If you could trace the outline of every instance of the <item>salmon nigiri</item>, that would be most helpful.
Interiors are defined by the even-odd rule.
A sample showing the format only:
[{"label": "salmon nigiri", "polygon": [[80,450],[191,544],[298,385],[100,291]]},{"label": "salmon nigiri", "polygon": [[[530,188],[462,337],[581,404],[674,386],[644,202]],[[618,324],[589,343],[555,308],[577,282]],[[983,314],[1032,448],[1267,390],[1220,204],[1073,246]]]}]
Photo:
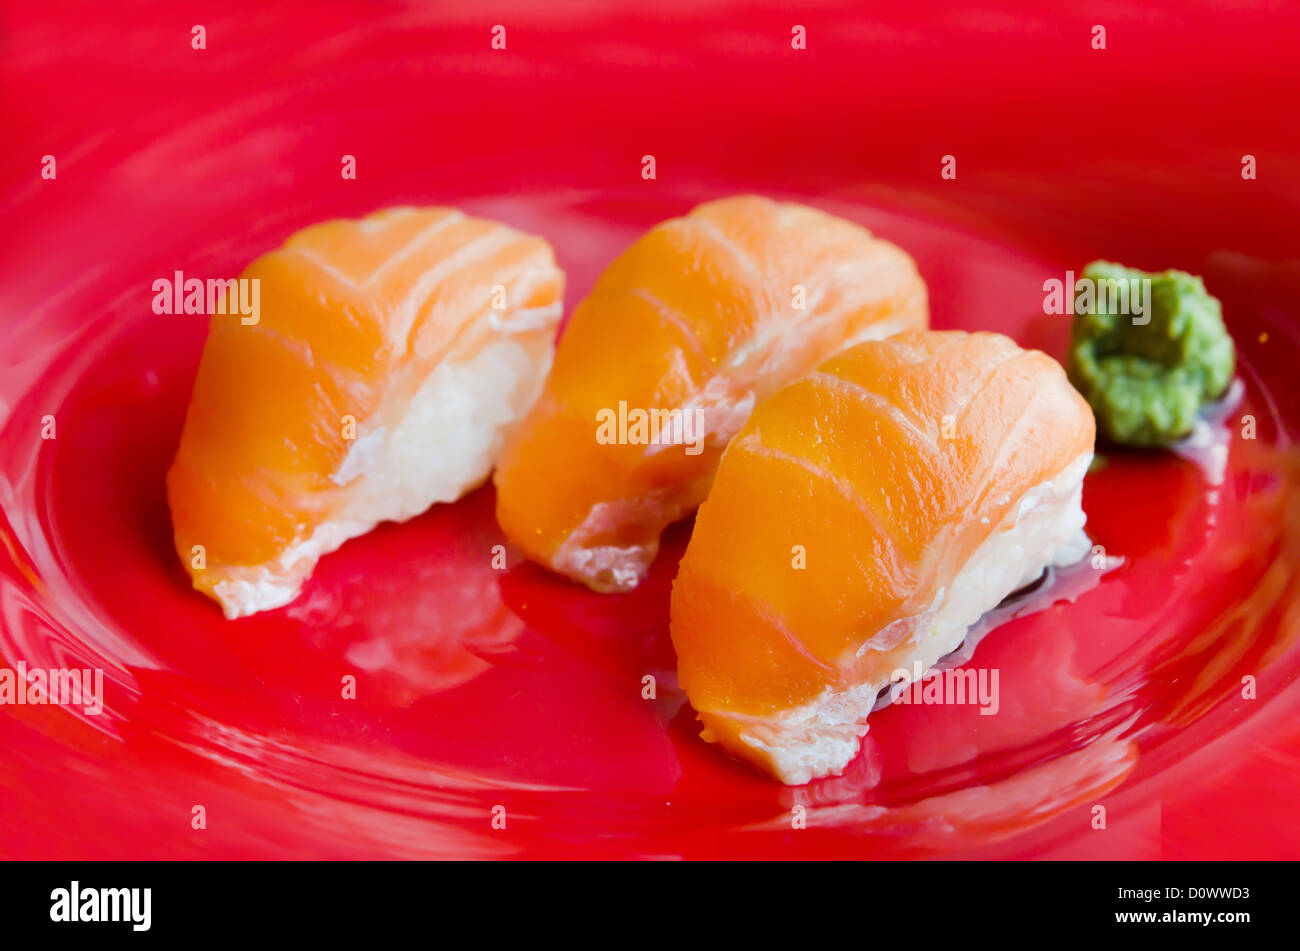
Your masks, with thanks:
[{"label": "salmon nigiri", "polygon": [[508,441],[495,474],[498,519],[507,536],[532,559],[601,592],[635,587],[655,556],[662,529],[693,510],[706,495],[723,448],[742,425],[757,401],[849,344],[928,326],[927,290],[910,256],[859,226],[808,207],[747,196],[711,202],[653,228],[611,264],[573,314],[558,346],[555,367],[537,404]]},{"label": "salmon nigiri", "polygon": [[1078,562],[1089,550],[1081,504],[1082,481],[1092,458],[1096,424],[1090,410],[1053,359],[991,333],[913,332],[848,349],[761,403],[725,452],[711,494],[701,508],[671,596],[671,632],[678,659],[679,680],[703,724],[703,736],[792,785],[841,772],[858,751],[867,715],[890,681],[909,681],[961,644],[970,625],[1014,591],[1039,577],[1048,565]]},{"label": "salmon nigiri", "polygon": [[407,520],[437,502],[453,501],[486,479],[507,433],[535,401],[551,362],[564,280],[546,241],[448,208],[392,208],[355,220],[336,220],[309,227],[249,265],[241,277],[260,282],[260,317],[253,323],[213,316],[176,458],[166,479],[176,546],[198,589],[216,599],[231,618],[281,606],[295,598],[320,557],[384,520]]}]

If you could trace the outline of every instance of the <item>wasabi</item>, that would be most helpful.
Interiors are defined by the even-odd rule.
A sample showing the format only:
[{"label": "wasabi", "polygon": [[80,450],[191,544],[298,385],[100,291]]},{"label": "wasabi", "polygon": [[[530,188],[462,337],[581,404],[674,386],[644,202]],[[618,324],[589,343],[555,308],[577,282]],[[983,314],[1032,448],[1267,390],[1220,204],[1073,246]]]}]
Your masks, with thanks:
[{"label": "wasabi", "polygon": [[1092,407],[1100,435],[1115,444],[1143,447],[1166,447],[1192,432],[1200,408],[1223,395],[1234,375],[1236,349],[1222,321],[1220,302],[1208,293],[1200,277],[1176,270],[1148,273],[1099,260],[1087,266],[1078,284],[1083,288],[1078,300],[1083,304],[1074,318],[1066,368],[1070,380]]}]

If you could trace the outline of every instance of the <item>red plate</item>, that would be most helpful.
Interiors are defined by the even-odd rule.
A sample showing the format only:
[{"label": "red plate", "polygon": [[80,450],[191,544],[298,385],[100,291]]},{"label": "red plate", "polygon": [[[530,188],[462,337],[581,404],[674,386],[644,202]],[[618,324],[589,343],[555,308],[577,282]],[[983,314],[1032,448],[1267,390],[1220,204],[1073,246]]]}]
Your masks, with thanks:
[{"label": "red plate", "polygon": [[[1032,5],[826,4],[811,10],[658,1],[642,12],[497,4],[485,15],[365,3],[88,6],[14,5],[4,13],[0,68],[8,143],[0,153],[0,195],[7,232],[0,261],[0,668],[99,667],[106,671],[104,712],[43,705],[0,706],[0,856],[19,857],[687,856],[1300,857],[1300,826],[1290,821],[1300,745],[1299,465],[1289,446],[1300,425],[1300,293],[1298,73],[1283,38],[1300,33],[1300,12],[1239,3],[1231,16],[1181,2],[1112,3],[1074,15]],[[863,222],[913,253],[932,291],[934,326],[997,329],[1060,357],[1070,318],[1043,315],[1043,282],[1096,257],[1203,273],[1238,344],[1245,399],[1232,416],[1228,477],[1216,490],[1198,467],[1167,454],[1116,454],[1088,479],[1084,501],[1095,542],[1125,562],[1075,599],[1003,625],[979,645],[974,664],[1000,670],[1000,713],[982,718],[975,707],[892,707],[875,716],[862,754],[842,777],[784,789],[707,747],[673,682],[666,595],[690,525],[674,528],[648,582],[633,595],[599,596],[552,578],[512,553],[506,571],[492,569],[491,547],[501,542],[490,489],[353,542],[325,561],[296,604],[231,624],[189,586],[172,550],[163,488],[204,335],[203,318],[153,315],[151,282],[173,274],[226,277],[306,223],[398,203],[453,203],[547,236],[570,277],[570,306],[638,231],[703,199],[744,190],[801,199]],[[642,156],[655,155],[657,179],[642,180]],[[658,676],[658,697],[642,699],[644,675]],[[341,178],[343,155],[356,156],[357,179]]]}]

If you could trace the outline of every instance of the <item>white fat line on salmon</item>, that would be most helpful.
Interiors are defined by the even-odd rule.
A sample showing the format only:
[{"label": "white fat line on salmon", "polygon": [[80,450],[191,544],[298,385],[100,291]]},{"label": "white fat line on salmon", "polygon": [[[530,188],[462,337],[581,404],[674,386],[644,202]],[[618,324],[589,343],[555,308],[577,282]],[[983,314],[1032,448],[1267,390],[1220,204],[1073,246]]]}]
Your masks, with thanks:
[{"label": "white fat line on salmon", "polygon": [[[1140,326],[1148,324],[1151,318],[1151,280],[1147,278],[1137,279],[1108,278],[1100,280],[1085,278],[1075,279],[1075,272],[1067,269],[1064,280],[1053,278],[1044,282],[1042,288],[1045,293],[1043,311],[1050,315],[1072,315],[1096,313],[1131,316],[1133,325]],[[1073,293],[1065,293],[1068,287]]]},{"label": "white fat line on salmon", "polygon": [[403,353],[410,340],[411,332],[420,313],[434,296],[443,281],[470,265],[481,262],[519,239],[519,235],[508,228],[500,227],[470,241],[434,263],[413,282],[406,294],[393,311],[394,339],[403,342]]},{"label": "white fat line on salmon", "polygon": [[[370,289],[382,278],[391,273],[411,257],[414,252],[421,249],[427,240],[442,231],[465,220],[465,215],[457,210],[453,210],[420,231],[382,263],[364,280],[363,286]],[[363,221],[363,231],[365,226]]]},{"label": "white fat line on salmon", "polygon": [[[494,301],[492,309],[488,314],[489,327],[496,333],[507,334],[526,333],[542,329],[556,322],[562,314],[563,305],[560,301],[546,306],[518,309],[504,317],[498,314],[505,310],[504,306],[498,308]],[[504,286],[496,285],[493,289],[494,297],[499,288],[504,296]]]},{"label": "white fat line on salmon", "polygon": [[149,931],[151,927],[151,888],[81,888],[79,881],[73,880],[68,888],[57,888],[51,891],[50,921],[58,923],[97,922],[127,922],[137,932]]},{"label": "white fat line on salmon", "polygon": [[260,278],[220,279],[185,278],[182,271],[176,270],[173,278],[159,278],[152,283],[153,294],[152,311],[159,315],[240,315],[242,325],[256,325],[260,320]]},{"label": "white fat line on salmon", "polygon": [[596,440],[599,444],[675,446],[682,445],[686,455],[698,455],[702,452],[706,431],[704,409],[696,407],[692,409],[628,408],[627,401],[619,401],[618,409],[602,408],[596,412]]},{"label": "white fat line on salmon", "polygon": [[80,707],[87,716],[96,716],[103,712],[103,669],[34,668],[29,670],[25,661],[18,661],[15,668],[0,668],[0,705],[50,705]]},{"label": "white fat line on salmon", "polygon": [[893,695],[892,703],[906,705],[980,705],[979,715],[995,715],[1000,708],[999,689],[999,670],[995,668],[955,668],[942,670],[934,669],[924,671],[920,661],[915,661],[910,670],[900,668],[891,673],[891,682],[908,682],[906,686]]}]

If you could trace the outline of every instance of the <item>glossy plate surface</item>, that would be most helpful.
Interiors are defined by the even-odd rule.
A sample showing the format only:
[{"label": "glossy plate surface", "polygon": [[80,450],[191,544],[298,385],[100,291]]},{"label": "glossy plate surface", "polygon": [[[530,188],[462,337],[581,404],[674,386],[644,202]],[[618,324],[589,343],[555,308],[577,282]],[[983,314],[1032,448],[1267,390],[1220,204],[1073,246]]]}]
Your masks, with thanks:
[{"label": "glossy plate surface", "polygon": [[[5,4],[0,75],[8,143],[0,153],[0,542],[0,668],[103,668],[104,711],[41,705],[0,705],[0,857],[1300,857],[1300,825],[1289,821],[1300,763],[1300,501],[1292,442],[1300,428],[1300,129],[1293,121],[1300,79],[1281,37],[1300,33],[1300,15],[1247,4],[1231,16],[1189,3],[1107,4],[1103,13],[1060,14],[1025,4],[855,4],[714,6],[671,2],[610,13],[607,4],[499,5],[489,14],[363,3],[210,5],[201,16],[170,3],[96,8]],[[569,308],[639,231],[704,199],[746,190],[807,201],[859,221],[912,252],[930,286],[935,327],[999,330],[1061,358],[1070,317],[1043,314],[1043,282],[1096,258],[1203,273],[1238,344],[1244,398],[1224,423],[1230,450],[1221,486],[1198,464],[1166,454],[1111,454],[1085,484],[1090,533],[1121,566],[1082,580],[1073,596],[990,632],[971,664],[999,672],[998,714],[967,705],[893,707],[874,714],[862,754],[842,777],[784,789],[707,747],[673,681],[667,594],[690,524],[674,527],[646,585],[628,596],[598,596],[548,576],[514,554],[496,571],[492,489],[355,541],[323,561],[300,600],[282,610],[228,624],[189,584],[173,553],[163,487],[205,332],[204,318],[153,315],[151,282],[174,274],[225,278],[308,222],[400,203],[453,203],[547,237],[569,276]],[[943,156],[955,157],[957,178],[940,178]],[[356,180],[339,174],[346,155],[356,156]],[[641,178],[644,155],[655,156],[656,179]],[[806,28],[807,49],[791,48],[794,27]],[[56,178],[42,179],[43,156],[55,156]],[[190,45],[199,18],[207,48]]]}]

